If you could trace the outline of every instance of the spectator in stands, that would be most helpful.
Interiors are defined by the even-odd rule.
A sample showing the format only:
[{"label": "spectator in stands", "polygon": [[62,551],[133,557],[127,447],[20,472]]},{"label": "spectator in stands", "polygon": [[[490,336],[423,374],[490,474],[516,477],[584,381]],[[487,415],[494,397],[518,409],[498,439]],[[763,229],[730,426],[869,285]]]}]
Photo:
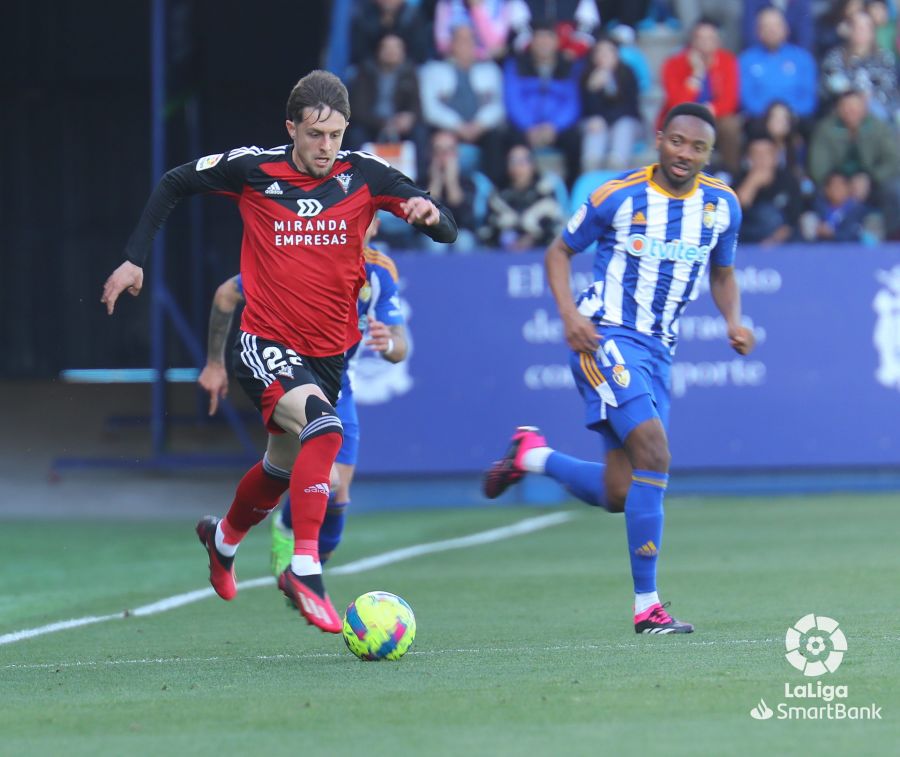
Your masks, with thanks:
[{"label": "spectator in stands", "polygon": [[[872,116],[868,111],[866,94],[856,90],[849,90],[839,97],[832,114],[823,119],[817,126],[810,141],[809,156],[809,172],[819,188],[823,187],[826,177],[835,172],[851,177],[851,191],[859,200],[880,208],[888,235],[895,239],[900,233],[900,150],[894,130],[888,125]],[[871,193],[867,191],[865,177],[872,181]]]},{"label": "spectator in stands", "polygon": [[873,19],[877,44],[883,50],[888,53],[892,60],[897,61],[898,46],[897,27],[896,20],[892,16],[887,4],[881,0],[874,0],[866,5],[866,10]]},{"label": "spectator in stands", "polygon": [[510,14],[512,33],[512,53],[523,53],[531,43],[535,24],[548,23],[555,29],[559,38],[561,54],[570,60],[583,57],[594,43],[596,32],[599,28],[601,19],[596,0],[510,0],[511,9]]},{"label": "spectator in stands", "polygon": [[815,27],[814,23],[813,6],[817,0],[744,0],[744,5],[742,27],[742,36],[744,47],[748,48],[758,44],[761,40],[758,34],[758,20],[760,12],[766,8],[776,8],[782,13],[788,28],[788,41],[812,54],[815,48],[814,43]]},{"label": "spectator in stands", "polygon": [[815,61],[807,50],[787,42],[789,29],[782,11],[773,7],[766,7],[759,11],[757,18],[757,36],[760,41],[739,55],[741,100],[743,112],[749,117],[762,116],[771,103],[778,100],[791,103],[792,110],[803,119],[813,118],[816,106],[817,70]]},{"label": "spectator in stands", "polygon": [[742,49],[742,33],[741,29],[743,13],[743,0],[673,0],[676,14],[683,28],[687,30],[693,30],[701,20],[707,20],[721,30],[721,42],[727,49],[736,54]]},{"label": "spectator in stands", "polygon": [[428,141],[427,130],[423,123],[419,96],[419,84],[416,69],[406,58],[404,41],[397,35],[389,32],[378,42],[376,58],[362,63],[350,87],[350,100],[352,119],[347,132],[348,144],[361,145],[366,142],[394,142],[409,140],[415,144],[420,175],[424,167]]},{"label": "spectator in stands", "polygon": [[849,89],[855,89],[865,93],[869,99],[869,110],[872,115],[882,120],[895,123],[900,102],[895,65],[891,56],[877,45],[873,18],[864,11],[858,11],[849,18],[849,35],[844,43],[828,52],[822,62],[820,79],[825,100],[832,101],[839,94]]},{"label": "spectator in stands", "polygon": [[779,165],[777,148],[773,142],[766,138],[756,138],[748,145],[746,158],[747,168],[735,181],[735,190],[743,211],[743,221],[741,227],[741,237],[743,241],[771,245],[788,242],[798,234],[798,225],[802,208],[799,185],[790,172]]},{"label": "spectator in stands", "polygon": [[474,32],[467,24],[453,29],[448,60],[430,61],[419,70],[423,118],[430,128],[453,131],[461,143],[478,146],[478,166],[493,182],[498,182],[504,172],[504,138],[505,110],[503,100],[503,82],[501,68],[492,61],[476,61]]},{"label": "spectator in stands", "polygon": [[580,141],[577,125],[580,114],[577,68],[559,53],[557,36],[552,25],[546,22],[534,23],[534,34],[528,53],[508,58],[504,66],[504,87],[507,113],[515,141],[527,143],[533,150],[559,149],[563,155],[568,180],[573,181],[580,165]]},{"label": "spectator in stands", "polygon": [[739,95],[739,74],[737,58],[730,52],[721,47],[718,26],[712,21],[703,17],[691,30],[689,41],[684,49],[670,57],[663,63],[661,75],[665,100],[658,119],[659,126],[670,109],[680,102],[696,102],[706,105],[716,118],[717,130],[716,148],[724,169],[734,176],[739,167],[741,147],[741,120],[737,114]]},{"label": "spectator in stands", "polygon": [[564,220],[564,211],[558,200],[552,177],[539,174],[530,150],[526,145],[516,145],[510,149],[507,160],[508,186],[501,190],[493,192],[488,202],[487,224],[480,230],[480,237],[488,244],[499,247],[507,251],[519,251],[546,247],[561,230]]},{"label": "spectator in stands", "polygon": [[581,78],[582,132],[581,166],[583,171],[605,168],[620,170],[628,167],[637,141],[643,132],[638,103],[638,90],[637,81],[631,69],[620,60],[617,44],[610,38],[601,38],[592,49],[586,68]]},{"label": "spectator in stands", "polygon": [[472,250],[476,242],[476,229],[474,208],[475,188],[473,181],[461,169],[458,152],[458,143],[456,135],[452,131],[438,130],[431,136],[431,159],[428,172],[428,190],[431,196],[452,210],[459,229],[457,240],[451,247],[426,244],[426,248],[435,252],[443,252],[448,249],[457,252],[467,252]]},{"label": "spectator in stands", "polygon": [[420,64],[433,55],[430,43],[430,25],[421,13],[418,4],[404,0],[359,0],[355,5],[357,10],[351,23],[351,62],[358,65],[374,57],[379,42],[388,32],[397,35],[404,41],[407,54],[414,63]]},{"label": "spectator in stands", "polygon": [[749,121],[747,131],[749,141],[761,137],[771,140],[776,146],[779,166],[787,169],[800,183],[804,197],[812,197],[815,188],[807,174],[806,167],[807,149],[804,134],[800,127],[799,119],[786,102],[775,101],[769,105],[763,116]]},{"label": "spectator in stands", "polygon": [[454,29],[460,26],[468,26],[474,31],[475,53],[479,60],[500,59],[505,53],[510,27],[510,0],[437,0],[434,18],[434,28],[435,46],[439,55],[444,56],[452,54],[451,48]]},{"label": "spectator in stands", "polygon": [[805,241],[859,242],[863,237],[863,224],[867,211],[866,206],[852,195],[849,178],[837,171],[833,171],[825,178],[823,186],[816,199],[815,209],[804,214],[801,224]]},{"label": "spectator in stands", "polygon": [[843,44],[849,35],[849,20],[851,16],[858,12],[866,10],[864,0],[833,0],[816,20],[815,27],[815,42],[813,51],[817,60],[821,60],[824,55],[833,48]]},{"label": "spectator in stands", "polygon": [[636,34],[634,28],[621,24],[616,26],[609,32],[609,36],[619,45],[619,56],[623,62],[631,68],[637,80],[639,94],[643,95],[649,92],[653,78],[649,64],[643,52],[636,43]]}]

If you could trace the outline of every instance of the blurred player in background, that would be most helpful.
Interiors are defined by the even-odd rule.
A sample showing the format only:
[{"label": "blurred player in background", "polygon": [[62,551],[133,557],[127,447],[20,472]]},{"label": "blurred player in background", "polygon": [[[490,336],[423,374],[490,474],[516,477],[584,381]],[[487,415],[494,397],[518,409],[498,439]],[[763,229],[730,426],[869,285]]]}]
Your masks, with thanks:
[{"label": "blurred player in background", "polygon": [[[400,363],[408,354],[405,319],[399,307],[398,278],[395,264],[388,256],[369,246],[371,239],[377,234],[378,220],[376,215],[365,236],[365,265],[367,282],[360,291],[358,302],[359,328],[366,337],[365,345],[391,363]],[[359,354],[360,342],[348,350],[336,409],[343,426],[343,440],[331,477],[332,485],[325,516],[319,535],[319,560],[324,564],[340,543],[350,499],[350,489],[358,456],[359,424],[353,389],[353,365]],[[210,416],[216,412],[219,398],[227,395],[228,379],[225,363],[225,346],[234,311],[244,300],[240,274],[224,282],[217,288],[210,314],[207,362],[197,381],[210,395]],[[279,576],[290,563],[294,545],[290,504],[287,496],[271,519],[272,529],[271,563],[274,575]]]},{"label": "blurred player in background", "polygon": [[264,459],[244,475],[225,518],[205,517],[196,526],[197,535],[208,552],[211,584],[223,599],[232,600],[238,591],[233,565],[237,548],[250,528],[262,521],[290,489],[295,550],[289,567],[279,577],[278,586],[309,623],[327,632],[340,633],[342,622],[325,590],[317,545],[330,491],[330,472],[342,442],[342,425],[335,411],[347,349],[359,341],[357,298],[365,281],[363,237],[378,208],[390,211],[435,240],[450,243],[457,237],[453,216],[389,164],[365,153],[339,151],[351,115],[346,87],[334,74],[314,70],[297,83],[288,98],[286,128],[292,142],[275,148],[244,147],[209,156],[170,170],[155,188],[125,249],[126,260],[107,279],[101,300],[111,315],[121,293],[139,294],[143,281],[142,267],[156,234],[178,201],[197,193],[216,192],[235,198],[244,222],[240,269],[246,303],[236,346],[235,375],[261,413],[269,434]]},{"label": "blurred player in background", "polygon": [[[740,204],[731,188],[701,171],[708,164],[715,140],[715,122],[710,111],[700,104],[683,103],[670,110],[657,137],[659,162],[625,174],[600,186],[570,220],[567,227],[545,252],[547,277],[564,325],[573,376],[586,405],[586,426],[602,435],[607,450],[605,464],[579,460],[551,449],[536,427],[517,428],[505,456],[486,472],[484,494],[493,499],[529,472],[549,475],[589,504],[624,513],[635,594],[634,627],[638,634],[692,633],[693,625],[671,618],[657,595],[656,571],[663,530],[663,501],[668,479],[670,456],[667,435],[670,401],[670,368],[678,333],[678,320],[687,304],[699,295],[698,283],[709,265],[710,294],[725,320],[731,347],[742,356],[748,354],[756,343],[752,331],[741,325],[740,295],[733,268],[741,217]],[[573,303],[570,283],[571,257],[596,242],[594,283]]]}]

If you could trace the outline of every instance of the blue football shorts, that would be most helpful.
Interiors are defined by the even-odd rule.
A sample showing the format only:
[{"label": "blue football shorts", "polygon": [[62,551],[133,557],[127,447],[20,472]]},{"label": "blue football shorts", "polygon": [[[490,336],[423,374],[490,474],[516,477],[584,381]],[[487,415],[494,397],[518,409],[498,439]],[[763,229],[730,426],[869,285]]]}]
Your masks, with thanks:
[{"label": "blue football shorts", "polygon": [[669,419],[671,356],[667,347],[658,339],[619,327],[599,327],[600,346],[595,354],[572,352],[570,359],[570,366],[578,389],[585,403],[585,423],[588,428],[599,432],[604,439],[607,450],[621,447],[628,434],[638,425],[653,418],[659,418],[667,432]]},{"label": "blue football shorts", "polygon": [[336,458],[337,463],[355,466],[357,464],[360,435],[358,412],[352,390],[348,391],[346,386],[342,385],[341,392],[336,405],[336,412],[341,421],[343,428],[343,442]]}]

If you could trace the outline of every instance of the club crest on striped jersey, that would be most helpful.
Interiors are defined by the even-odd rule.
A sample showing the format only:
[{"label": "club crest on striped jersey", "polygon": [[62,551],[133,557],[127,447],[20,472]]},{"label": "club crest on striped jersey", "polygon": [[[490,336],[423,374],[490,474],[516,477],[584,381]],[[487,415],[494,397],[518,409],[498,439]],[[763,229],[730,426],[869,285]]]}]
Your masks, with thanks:
[{"label": "club crest on striped jersey", "polygon": [[631,377],[630,372],[623,364],[616,364],[612,370],[612,377],[616,384],[623,388],[627,388],[630,384]]},{"label": "club crest on striped jersey", "polygon": [[347,194],[352,180],[352,174],[343,173],[337,175],[334,177],[339,184],[344,193]]},{"label": "club crest on striped jersey", "polygon": [[714,225],[715,219],[716,205],[711,202],[707,202],[704,206],[703,210],[702,221],[704,228],[711,229]]}]

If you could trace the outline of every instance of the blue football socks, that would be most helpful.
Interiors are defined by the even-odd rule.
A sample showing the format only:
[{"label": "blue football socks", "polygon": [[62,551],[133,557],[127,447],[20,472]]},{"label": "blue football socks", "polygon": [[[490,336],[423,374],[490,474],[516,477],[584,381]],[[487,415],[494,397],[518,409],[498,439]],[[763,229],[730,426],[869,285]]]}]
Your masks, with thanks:
[{"label": "blue football socks", "polygon": [[605,499],[604,474],[606,466],[600,463],[584,461],[554,450],[546,460],[544,473],[564,486],[574,497],[583,501],[589,505],[609,509]]},{"label": "blue football socks", "polygon": [[[319,534],[319,549],[320,557],[323,555],[328,556],[336,549],[342,538],[347,507],[350,501],[342,503],[335,503],[333,492],[329,498],[326,513]],[[288,532],[292,529],[292,523],[290,503],[290,498],[286,496],[275,517],[280,518],[280,522]],[[320,561],[325,563],[325,558]]]},{"label": "blue football socks", "polygon": [[319,552],[321,561],[325,562],[338,546],[341,540],[346,516],[346,510],[350,502],[337,503],[330,499],[319,535]]},{"label": "blue football socks", "polygon": [[631,485],[625,503],[625,518],[628,544],[635,594],[647,593],[656,591],[656,569],[663,528],[664,512],[663,501],[669,476],[663,473],[636,469],[633,472]]},{"label": "blue football socks", "polygon": [[292,519],[290,501],[290,497],[286,496],[283,500],[278,512],[276,515],[280,520],[281,523],[287,531],[292,531]]}]

